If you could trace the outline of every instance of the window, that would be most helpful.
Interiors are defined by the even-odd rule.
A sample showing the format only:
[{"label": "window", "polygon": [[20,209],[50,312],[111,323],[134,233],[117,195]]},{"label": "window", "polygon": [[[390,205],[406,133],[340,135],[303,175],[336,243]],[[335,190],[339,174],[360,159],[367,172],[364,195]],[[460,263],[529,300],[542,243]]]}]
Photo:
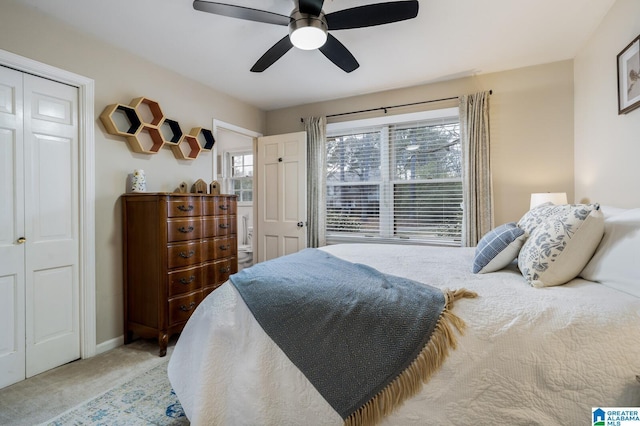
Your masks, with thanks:
[{"label": "window", "polygon": [[326,202],[327,238],[328,242],[367,241],[403,243],[460,245],[461,237],[462,211],[462,173],[458,110],[452,108],[444,110],[344,123],[329,124],[327,128],[327,198]]},{"label": "window", "polygon": [[230,173],[230,181],[231,193],[236,195],[239,203],[251,203],[253,200],[253,153],[242,152],[244,153],[229,153]]}]

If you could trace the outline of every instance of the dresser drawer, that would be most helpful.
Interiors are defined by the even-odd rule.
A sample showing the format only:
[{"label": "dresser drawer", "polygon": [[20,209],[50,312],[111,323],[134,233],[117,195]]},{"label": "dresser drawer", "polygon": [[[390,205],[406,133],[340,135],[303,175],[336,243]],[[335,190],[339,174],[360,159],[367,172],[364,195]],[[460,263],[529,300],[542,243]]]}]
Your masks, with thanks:
[{"label": "dresser drawer", "polygon": [[187,295],[169,300],[169,324],[170,326],[187,321],[195,309],[202,299],[202,293],[198,291]]},{"label": "dresser drawer", "polygon": [[181,197],[171,198],[168,202],[168,217],[179,217],[200,216],[202,213],[202,209],[200,197],[190,197]]},{"label": "dresser drawer", "polygon": [[168,252],[168,268],[170,269],[183,267],[197,264],[201,262],[203,257],[202,255],[203,249],[203,244],[199,241],[198,242],[170,244],[167,248]]},{"label": "dresser drawer", "polygon": [[206,247],[207,245],[206,259],[211,259],[211,260],[224,258],[228,257],[235,256],[237,252],[237,240],[235,236],[230,237],[220,237],[212,239],[205,240]]},{"label": "dresser drawer", "polygon": [[236,215],[236,204],[235,197],[231,197],[219,196],[206,201],[203,206],[203,215],[207,216],[230,215]]},{"label": "dresser drawer", "polygon": [[203,237],[206,238],[219,236],[234,235],[237,233],[236,216],[212,216],[203,219]]},{"label": "dresser drawer", "polygon": [[169,282],[169,298],[171,298],[181,294],[189,293],[201,289],[203,285],[203,268],[199,266],[190,268],[181,269],[173,271],[168,274]]},{"label": "dresser drawer", "polygon": [[204,269],[204,276],[203,287],[216,287],[222,284],[228,280],[230,275],[237,272],[237,262],[235,257],[222,260],[218,260],[205,264]]},{"label": "dresser drawer", "polygon": [[167,221],[167,225],[168,241],[171,242],[192,240],[201,238],[202,232],[202,221],[197,218],[193,219],[171,219]]}]

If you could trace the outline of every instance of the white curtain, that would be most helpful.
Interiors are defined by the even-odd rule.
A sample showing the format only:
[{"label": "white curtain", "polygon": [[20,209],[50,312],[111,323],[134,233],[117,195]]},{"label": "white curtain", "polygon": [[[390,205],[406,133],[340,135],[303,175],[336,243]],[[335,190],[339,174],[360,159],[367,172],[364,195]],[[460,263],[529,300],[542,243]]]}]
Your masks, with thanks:
[{"label": "white curtain", "polygon": [[326,170],[326,117],[310,117],[304,120],[307,138],[307,235],[308,247],[321,247],[326,245],[326,224],[325,220],[326,180],[325,176]]},{"label": "white curtain", "polygon": [[460,97],[460,121],[463,162],[463,222],[462,245],[466,247],[475,247],[484,234],[493,228],[493,205],[492,182],[490,164],[489,91]]}]

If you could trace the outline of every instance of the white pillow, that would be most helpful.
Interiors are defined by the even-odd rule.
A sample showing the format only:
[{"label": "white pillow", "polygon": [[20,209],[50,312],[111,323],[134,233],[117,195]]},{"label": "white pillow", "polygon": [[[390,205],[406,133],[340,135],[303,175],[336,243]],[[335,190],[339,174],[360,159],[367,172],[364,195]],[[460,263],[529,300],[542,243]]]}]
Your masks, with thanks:
[{"label": "white pillow", "polygon": [[523,275],[530,284],[535,287],[544,287],[564,284],[574,278],[580,273],[592,256],[602,238],[604,229],[604,217],[597,204],[583,204],[579,205],[571,205],[553,206],[554,211],[547,215],[544,221],[537,225],[523,246],[518,257],[518,265]]},{"label": "white pillow", "polygon": [[631,209],[613,216],[606,219],[604,225],[604,235],[601,242],[592,258],[580,274],[581,278],[599,282],[606,286],[640,297],[640,209]]},{"label": "white pillow", "polygon": [[622,213],[629,211],[629,209],[622,208],[606,205],[602,205],[601,204],[600,209],[603,213],[606,222],[608,218],[619,214]]},{"label": "white pillow", "polygon": [[527,237],[526,233],[513,222],[511,222],[497,227],[485,234],[477,245],[472,269],[473,273],[485,273],[494,272],[504,268],[512,262],[517,256]]}]

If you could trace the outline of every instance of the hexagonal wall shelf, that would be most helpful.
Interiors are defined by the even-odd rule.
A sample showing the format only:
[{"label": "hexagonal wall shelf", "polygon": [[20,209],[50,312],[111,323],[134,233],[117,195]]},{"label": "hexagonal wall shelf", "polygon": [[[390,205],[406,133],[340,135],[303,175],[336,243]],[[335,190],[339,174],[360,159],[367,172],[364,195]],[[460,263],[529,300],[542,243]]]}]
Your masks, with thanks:
[{"label": "hexagonal wall shelf", "polygon": [[113,104],[106,107],[100,117],[108,133],[125,137],[132,151],[139,153],[156,154],[165,144],[170,147],[177,159],[195,160],[202,151],[211,151],[215,143],[212,131],[200,127],[192,128],[189,134],[184,134],[178,122],[174,120],[166,118],[158,102],[145,97],[139,97],[131,100],[130,105],[118,104]]},{"label": "hexagonal wall shelf", "polygon": [[150,124],[156,126],[160,126],[165,118],[160,106],[157,102],[144,97],[139,97],[132,100],[129,105],[135,109],[142,122],[145,124]]},{"label": "hexagonal wall shelf", "polygon": [[157,127],[148,125],[143,125],[139,131],[133,136],[128,136],[127,140],[132,150],[137,153],[154,154],[160,151],[160,150],[165,143],[160,131]]},{"label": "hexagonal wall shelf", "polygon": [[166,144],[175,145],[179,144],[183,137],[183,133],[178,122],[167,118],[166,117],[162,124],[159,128],[162,136]]},{"label": "hexagonal wall shelf", "polygon": [[211,130],[206,129],[199,127],[191,129],[189,135],[196,137],[200,146],[202,150],[206,151],[210,151],[213,147],[215,143],[215,139],[214,138]]},{"label": "hexagonal wall shelf", "polygon": [[129,106],[121,104],[111,104],[113,105],[108,105],[100,116],[100,118],[108,133],[121,136],[131,136],[136,134],[140,129],[142,123],[137,114],[135,109]]},{"label": "hexagonal wall shelf", "polygon": [[197,158],[197,157],[201,151],[201,148],[198,141],[196,137],[189,134],[185,134],[179,144],[170,146],[174,154],[177,159],[193,160]]}]

